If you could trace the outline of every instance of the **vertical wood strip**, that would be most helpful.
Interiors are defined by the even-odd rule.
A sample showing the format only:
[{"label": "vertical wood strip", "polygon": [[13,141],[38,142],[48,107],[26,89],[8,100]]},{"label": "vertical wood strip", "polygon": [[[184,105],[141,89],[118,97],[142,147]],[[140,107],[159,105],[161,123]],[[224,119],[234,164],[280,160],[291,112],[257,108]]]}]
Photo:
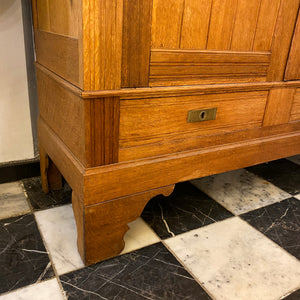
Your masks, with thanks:
[{"label": "vertical wood strip", "polygon": [[208,38],[207,49],[210,50],[228,50],[230,49],[232,33],[234,25],[236,10],[238,0],[213,0],[209,32]]},{"label": "vertical wood strip", "polygon": [[119,97],[111,97],[107,98],[102,98],[86,100],[91,103],[86,105],[86,112],[87,140],[86,140],[90,153],[89,157],[91,162],[91,167],[114,163],[118,162],[119,148],[119,111],[120,101]]},{"label": "vertical wood strip", "polygon": [[285,80],[299,80],[300,78],[300,11],[298,15],[297,23],[293,39],[292,46],[290,52],[286,70],[285,75]]},{"label": "vertical wood strip", "polygon": [[151,45],[151,23],[153,0],[138,0],[134,1],[128,0],[124,0],[123,27],[123,39],[122,70],[122,87],[147,87],[149,79],[149,65]]},{"label": "vertical wood strip", "polygon": [[37,0],[37,7],[36,5],[37,11],[37,18],[38,28],[39,30],[50,31],[51,26],[50,21],[49,1],[50,0]]},{"label": "vertical wood strip", "polygon": [[261,0],[251,0],[253,1],[245,0],[239,0],[238,3],[233,32],[231,44],[231,50],[244,51],[248,51],[252,50],[253,41],[255,34],[256,27]]},{"label": "vertical wood strip", "polygon": [[180,45],[180,40],[182,21],[183,12],[184,4],[184,0],[153,0],[153,6],[152,29],[152,48],[159,48],[178,49]]},{"label": "vertical wood strip", "polygon": [[263,126],[270,126],[284,124],[289,122],[291,109],[292,109],[293,102],[296,89],[292,88],[278,88],[274,89],[271,89],[269,93],[267,105],[264,119]]},{"label": "vertical wood strip", "polygon": [[260,11],[257,24],[255,36],[253,46],[253,51],[270,51],[277,18],[281,0],[262,0],[261,5]]},{"label": "vertical wood strip", "polygon": [[122,34],[123,12],[123,0],[83,0],[83,24],[84,28],[83,35],[83,54],[84,76],[84,90],[96,90],[119,89],[121,86],[121,74],[122,52]]},{"label": "vertical wood strip", "polygon": [[212,0],[185,0],[185,5],[183,19],[181,38],[180,49],[199,49],[203,50],[206,49],[208,30],[211,10]]},{"label": "vertical wood strip", "polygon": [[32,16],[34,30],[35,29],[39,28],[38,27],[37,12],[37,0],[33,0],[31,1],[32,9]]},{"label": "vertical wood strip", "polygon": [[284,79],[284,75],[285,69],[290,47],[295,25],[299,7],[300,0],[282,0],[277,21],[275,29],[275,37],[273,41],[271,50],[272,54],[267,79],[269,81],[281,81]]}]

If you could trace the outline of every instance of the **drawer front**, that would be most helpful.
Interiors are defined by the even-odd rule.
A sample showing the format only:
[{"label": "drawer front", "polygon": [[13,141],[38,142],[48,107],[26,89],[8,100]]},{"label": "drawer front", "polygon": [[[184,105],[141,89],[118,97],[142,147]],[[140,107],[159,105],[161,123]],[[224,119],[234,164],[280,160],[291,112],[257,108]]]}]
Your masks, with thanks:
[{"label": "drawer front", "polygon": [[[158,146],[162,143],[179,140],[187,140],[201,136],[213,136],[235,131],[260,127],[262,124],[268,93],[267,91],[259,91],[255,92],[246,92],[219,94],[197,95],[181,97],[158,98],[127,100],[121,100],[120,107],[120,159],[122,162],[122,149],[152,144]],[[203,111],[212,109],[216,110],[215,119],[211,120],[195,122],[188,122],[188,115],[191,115],[191,111],[198,110]],[[196,144],[196,148],[202,146]]]}]

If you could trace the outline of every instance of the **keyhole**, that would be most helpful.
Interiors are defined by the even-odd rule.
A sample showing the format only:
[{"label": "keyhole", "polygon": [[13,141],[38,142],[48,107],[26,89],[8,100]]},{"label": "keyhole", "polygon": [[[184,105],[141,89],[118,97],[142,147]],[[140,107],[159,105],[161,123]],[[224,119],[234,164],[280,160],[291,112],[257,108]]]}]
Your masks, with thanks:
[{"label": "keyhole", "polygon": [[205,111],[201,111],[203,112],[200,112],[200,118],[201,120],[205,120],[206,116],[206,112]]}]

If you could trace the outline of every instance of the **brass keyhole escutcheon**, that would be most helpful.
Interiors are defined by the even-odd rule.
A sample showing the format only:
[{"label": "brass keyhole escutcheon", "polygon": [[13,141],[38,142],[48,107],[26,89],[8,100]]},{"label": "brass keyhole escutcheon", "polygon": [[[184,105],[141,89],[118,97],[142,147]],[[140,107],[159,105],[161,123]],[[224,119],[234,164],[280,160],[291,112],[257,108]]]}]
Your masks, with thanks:
[{"label": "brass keyhole escutcheon", "polygon": [[216,118],[217,108],[209,108],[211,109],[206,109],[194,110],[188,111],[187,122],[190,123],[208,121],[217,119]]},{"label": "brass keyhole escutcheon", "polygon": [[206,114],[207,116],[206,111],[201,111],[199,115],[200,120],[202,120],[202,121],[206,119]]}]

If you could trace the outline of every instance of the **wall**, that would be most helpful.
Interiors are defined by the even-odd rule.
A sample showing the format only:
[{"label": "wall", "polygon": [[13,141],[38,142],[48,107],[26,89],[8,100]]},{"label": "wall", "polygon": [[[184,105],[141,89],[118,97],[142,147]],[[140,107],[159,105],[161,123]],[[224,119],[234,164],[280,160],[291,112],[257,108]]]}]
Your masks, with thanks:
[{"label": "wall", "polygon": [[21,0],[1,0],[0,3],[0,163],[12,161],[16,161],[34,158],[33,140],[32,135],[30,115],[26,68],[26,64],[22,18]]}]

